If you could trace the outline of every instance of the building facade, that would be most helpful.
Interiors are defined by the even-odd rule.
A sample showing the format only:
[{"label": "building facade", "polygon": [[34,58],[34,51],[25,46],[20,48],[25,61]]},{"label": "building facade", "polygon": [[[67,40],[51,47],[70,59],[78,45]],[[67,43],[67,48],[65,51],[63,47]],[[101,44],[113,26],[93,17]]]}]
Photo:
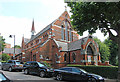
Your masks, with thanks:
[{"label": "building facade", "polygon": [[[14,52],[14,48],[11,48],[11,44],[5,43],[5,47],[3,51],[1,52],[9,55],[12,60],[13,58]],[[16,55],[21,54],[21,49],[19,48],[15,48],[15,56],[18,56]]]},{"label": "building facade", "polygon": [[94,41],[92,36],[90,35],[89,35],[86,37],[79,39],[79,34],[78,36],[77,32],[72,29],[72,26],[70,22],[70,17],[67,11],[64,11],[61,16],[57,18],[57,19],[47,26],[45,28],[35,35],[35,32],[34,21],[33,19],[32,25],[31,34],[32,32],[31,37],[30,39],[22,38],[22,54],[17,56],[16,58],[19,59],[17,58],[21,57],[21,60],[26,62],[27,61],[37,61],[41,62],[42,61],[46,61],[52,65],[53,67],[57,68],[65,66],[68,64],[72,64],[89,65],[99,65],[101,60],[100,57],[98,44]]}]

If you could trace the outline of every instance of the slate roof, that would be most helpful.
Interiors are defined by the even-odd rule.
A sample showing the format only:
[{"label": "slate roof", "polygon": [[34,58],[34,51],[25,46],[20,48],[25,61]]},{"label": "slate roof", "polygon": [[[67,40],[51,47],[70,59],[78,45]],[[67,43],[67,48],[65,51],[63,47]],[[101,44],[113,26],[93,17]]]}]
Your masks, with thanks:
[{"label": "slate roof", "polygon": [[56,41],[54,38],[54,40],[56,43],[58,47],[62,47],[62,51],[68,51],[68,43],[63,42],[59,41]]},{"label": "slate roof", "polygon": [[49,30],[53,22],[47,26],[42,30],[31,38],[26,44],[33,40],[42,34],[46,31]]},{"label": "slate roof", "polygon": [[79,40],[69,43],[69,47],[68,45],[69,49],[69,51],[80,49],[81,49],[81,42],[82,40],[80,38]]},{"label": "slate roof", "polygon": [[[10,54],[8,53],[13,54],[14,52],[14,48],[4,48],[4,49],[3,53],[7,53]],[[15,48],[15,54],[17,54],[21,53],[21,49],[17,48]]]},{"label": "slate roof", "polygon": [[56,41],[54,38],[54,40],[58,47],[62,47],[62,51],[71,51],[79,49],[81,49],[81,42],[82,40],[86,41],[88,38],[89,37],[85,37],[83,38],[82,38],[78,40],[68,43],[59,41]]},{"label": "slate roof", "polygon": [[82,38],[73,42],[69,43],[69,47],[68,45],[69,49],[69,51],[80,49],[81,49],[81,44],[83,39],[85,43],[86,42],[88,38],[89,37],[85,37],[83,38]]}]

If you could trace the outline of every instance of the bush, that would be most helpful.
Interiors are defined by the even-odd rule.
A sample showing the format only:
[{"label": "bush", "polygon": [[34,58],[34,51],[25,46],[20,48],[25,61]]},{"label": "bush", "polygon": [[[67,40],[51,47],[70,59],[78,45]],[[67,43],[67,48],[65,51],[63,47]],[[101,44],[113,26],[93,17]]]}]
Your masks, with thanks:
[{"label": "bush", "polygon": [[117,71],[118,73],[118,67],[116,66],[92,66],[78,65],[68,65],[66,66],[74,67],[78,67],[83,69],[90,73],[98,74],[99,75],[105,78],[113,79],[117,79],[117,73],[118,75]]},{"label": "bush", "polygon": [[7,54],[3,53],[2,56],[2,60],[4,61],[8,61],[10,58],[11,57]]},{"label": "bush", "polygon": [[0,61],[0,62],[5,63],[7,61]]}]

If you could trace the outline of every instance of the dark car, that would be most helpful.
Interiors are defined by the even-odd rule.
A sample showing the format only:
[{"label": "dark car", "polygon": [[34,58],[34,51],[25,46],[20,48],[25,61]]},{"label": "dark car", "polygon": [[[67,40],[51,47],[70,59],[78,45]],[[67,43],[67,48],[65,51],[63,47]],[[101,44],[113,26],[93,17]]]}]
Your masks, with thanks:
[{"label": "dark car", "polygon": [[6,62],[2,63],[2,65],[1,69],[3,70],[7,70],[11,71],[16,70],[22,71],[23,69],[23,63],[21,61],[17,60],[8,60],[8,62]]},{"label": "dark car", "polygon": [[1,71],[0,73],[0,82],[13,82],[7,78]]},{"label": "dark car", "polygon": [[33,61],[29,61],[25,63],[23,67],[24,67],[24,73],[27,74],[36,74],[40,76],[41,77],[49,77],[53,76],[54,69],[53,71],[53,69],[48,67],[44,65],[39,62]]},{"label": "dark car", "polygon": [[100,76],[95,74],[91,74],[87,72],[82,69],[75,67],[62,67],[64,68],[56,69],[54,71],[54,75],[55,79],[60,80],[64,80],[62,79],[67,80],[80,80],[88,82],[104,82],[104,79]]}]

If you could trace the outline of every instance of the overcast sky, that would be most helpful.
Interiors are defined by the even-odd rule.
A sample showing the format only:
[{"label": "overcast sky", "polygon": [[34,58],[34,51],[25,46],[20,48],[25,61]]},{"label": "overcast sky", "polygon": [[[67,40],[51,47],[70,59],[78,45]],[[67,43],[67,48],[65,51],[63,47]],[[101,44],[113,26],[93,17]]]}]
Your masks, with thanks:
[{"label": "overcast sky", "polygon": [[[34,18],[35,30],[37,34],[40,30],[41,30],[46,26],[52,22],[56,19],[65,11],[65,7],[66,3],[64,3],[64,0],[0,0],[0,31],[1,35],[5,38],[5,42],[8,43],[10,43],[13,47],[14,41],[14,39],[13,38],[9,38],[9,35],[15,35],[16,43],[14,44],[22,46],[21,45],[22,40],[23,34],[25,38],[29,38],[31,37],[31,33],[32,21]],[[97,31],[97,32],[98,33],[93,35],[96,36],[102,41],[107,37],[102,36],[104,35],[99,32],[101,31]],[[86,32],[85,31],[84,36],[86,36],[89,34]],[[67,9],[70,15],[69,9],[70,10],[68,7]],[[82,35],[81,37],[83,37]]]}]

